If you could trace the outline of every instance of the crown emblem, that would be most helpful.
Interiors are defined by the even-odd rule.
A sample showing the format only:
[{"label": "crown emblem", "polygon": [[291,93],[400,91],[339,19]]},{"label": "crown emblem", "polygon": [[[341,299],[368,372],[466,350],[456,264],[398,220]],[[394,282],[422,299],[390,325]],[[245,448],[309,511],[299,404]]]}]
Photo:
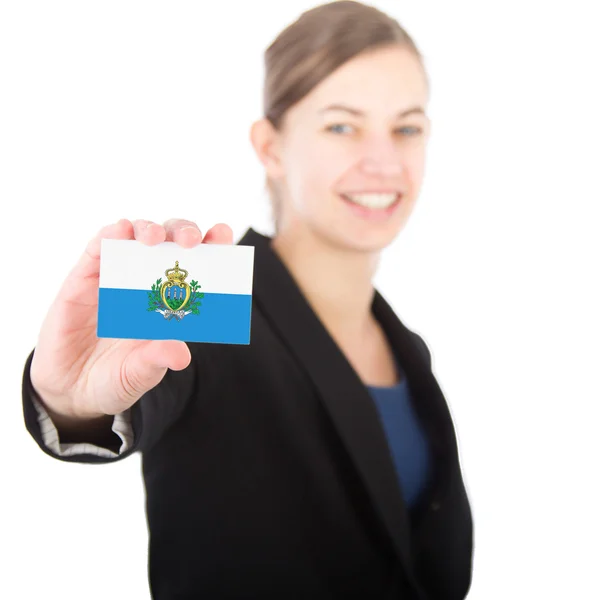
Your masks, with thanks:
[{"label": "crown emblem", "polygon": [[168,269],[164,272],[169,282],[172,282],[173,285],[178,285],[184,281],[188,275],[188,271],[179,268],[179,261],[176,261],[174,269]]},{"label": "crown emblem", "polygon": [[200,300],[205,295],[199,291],[200,286],[197,281],[186,282],[188,271],[179,267],[179,261],[175,261],[175,267],[165,270],[166,280],[159,279],[153,284],[149,293],[149,306],[147,310],[160,313],[168,320],[174,319],[179,320],[189,314],[199,314],[198,308],[201,304]]}]

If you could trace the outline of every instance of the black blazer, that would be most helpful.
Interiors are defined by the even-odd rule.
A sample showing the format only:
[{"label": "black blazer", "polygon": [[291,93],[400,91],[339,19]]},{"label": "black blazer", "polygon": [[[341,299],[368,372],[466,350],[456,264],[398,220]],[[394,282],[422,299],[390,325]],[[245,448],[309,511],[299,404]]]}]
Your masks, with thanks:
[{"label": "black blazer", "polygon": [[434,472],[430,487],[410,515],[405,505],[381,422],[369,392],[303,296],[287,269],[270,247],[271,238],[249,228],[238,244],[255,246],[251,335],[250,345],[189,344],[193,361],[183,372],[168,371],[162,382],[131,407],[135,442],[130,450],[114,459],[85,455],[60,458],[44,446],[31,396],[28,358],[23,377],[23,405],[26,427],[40,447],[51,456],[70,462],[104,463],[123,459],[141,450],[149,532],[149,579],[153,597],[159,600],[202,598],[308,599],[329,598],[459,600],[465,597],[471,582],[473,543],[472,516],[460,469],[456,439],[446,401],[432,373],[430,351],[420,336],[406,328],[377,290],[372,307],[408,377],[416,411],[431,442]]}]

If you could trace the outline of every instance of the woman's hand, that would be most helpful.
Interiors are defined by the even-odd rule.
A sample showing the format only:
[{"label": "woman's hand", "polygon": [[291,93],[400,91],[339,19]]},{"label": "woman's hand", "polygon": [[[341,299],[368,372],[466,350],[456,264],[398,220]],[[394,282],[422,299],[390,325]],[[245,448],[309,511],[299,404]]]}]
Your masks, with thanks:
[{"label": "woman's hand", "polygon": [[232,230],[227,224],[221,223],[214,226],[203,236],[196,224],[188,220],[172,219],[161,225],[145,220],[130,221],[123,218],[117,223],[104,227],[89,244],[77,263],[63,283],[43,322],[31,365],[31,382],[54,423],[65,428],[76,427],[77,423],[105,420],[106,416],[123,412],[162,380],[168,368],[180,371],[189,365],[191,358],[189,349],[185,342],[173,340],[136,340],[100,339],[96,337],[97,322],[101,238],[137,240],[150,246],[166,241],[172,241],[187,249],[202,243],[231,244],[234,240]]}]

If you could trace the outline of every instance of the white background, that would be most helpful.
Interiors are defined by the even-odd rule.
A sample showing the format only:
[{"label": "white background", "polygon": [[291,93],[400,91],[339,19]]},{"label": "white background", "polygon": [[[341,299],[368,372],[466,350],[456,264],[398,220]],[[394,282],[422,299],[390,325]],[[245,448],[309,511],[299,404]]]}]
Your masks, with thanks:
[{"label": "white background", "polygon": [[[430,110],[433,125],[425,183],[411,219],[394,244],[386,250],[376,283],[406,325],[421,333],[432,350],[435,374],[449,403],[458,436],[462,466],[475,520],[475,559],[471,599],[595,598],[595,401],[594,180],[596,126],[593,78],[596,50],[588,2],[374,1],[375,5],[399,19],[425,54],[432,88]],[[0,4],[0,200],[2,209],[1,270],[3,281],[2,407],[0,524],[1,598],[147,598],[147,532],[139,454],[110,466],[63,463],[44,454],[24,428],[21,400],[22,368],[52,297],[87,243],[100,227],[121,218],[191,218],[205,229],[220,221],[230,223],[237,240],[249,225],[272,234],[262,168],[249,143],[249,125],[260,116],[264,50],[279,31],[315,3],[304,1],[196,2],[33,2],[22,0]]]}]

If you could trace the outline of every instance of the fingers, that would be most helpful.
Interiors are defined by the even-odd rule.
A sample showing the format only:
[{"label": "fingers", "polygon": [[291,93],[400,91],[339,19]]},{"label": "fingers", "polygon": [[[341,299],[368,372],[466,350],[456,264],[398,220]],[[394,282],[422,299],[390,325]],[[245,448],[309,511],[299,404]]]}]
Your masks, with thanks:
[{"label": "fingers", "polygon": [[133,228],[131,222],[126,219],[122,219],[116,223],[108,225],[102,228],[89,243],[86,249],[86,253],[92,258],[90,259],[99,260],[100,256],[101,244],[102,239],[133,239]]},{"label": "fingers", "polygon": [[166,241],[172,241],[186,248],[194,247],[202,242],[202,234],[195,222],[183,219],[170,219],[164,223],[163,227],[164,227],[166,234]]},{"label": "fingers", "polygon": [[89,277],[98,276],[99,271],[101,244],[101,239],[133,239],[133,225],[128,219],[122,219],[116,223],[108,225],[102,228],[88,244],[74,270],[77,274],[83,277]]},{"label": "fingers", "polygon": [[166,232],[166,241],[172,241],[184,247],[191,248],[201,243],[230,244],[233,242],[233,233],[231,227],[224,223],[218,223],[208,230],[204,237],[201,231],[195,222],[183,219],[170,219],[164,223],[164,228]]},{"label": "fingers", "polygon": [[136,220],[132,222],[127,219],[121,219],[117,223],[108,225],[102,228],[92,240],[88,244],[83,255],[74,270],[76,274],[85,277],[97,276],[99,273],[99,269],[101,246],[101,239],[121,239],[130,240],[135,239],[148,245],[153,245],[165,241],[165,231],[162,226],[147,220]]},{"label": "fingers", "polygon": [[208,230],[203,239],[203,243],[226,244],[233,244],[233,232],[230,226],[224,223],[218,223]]},{"label": "fingers", "polygon": [[147,245],[154,245],[162,242],[166,240],[166,233],[164,227],[151,221],[145,220],[133,220],[134,234],[134,239]]},{"label": "fingers", "polygon": [[183,219],[171,219],[160,225],[151,221],[141,219],[133,221],[122,219],[116,223],[104,226],[88,244],[83,255],[75,267],[76,274],[85,277],[98,276],[101,246],[101,239],[134,239],[148,245],[153,245],[166,241],[172,241],[186,248],[193,247],[201,243],[226,244],[233,244],[233,233],[231,227],[224,223],[218,223],[208,230],[204,238],[201,231],[195,222]]}]

